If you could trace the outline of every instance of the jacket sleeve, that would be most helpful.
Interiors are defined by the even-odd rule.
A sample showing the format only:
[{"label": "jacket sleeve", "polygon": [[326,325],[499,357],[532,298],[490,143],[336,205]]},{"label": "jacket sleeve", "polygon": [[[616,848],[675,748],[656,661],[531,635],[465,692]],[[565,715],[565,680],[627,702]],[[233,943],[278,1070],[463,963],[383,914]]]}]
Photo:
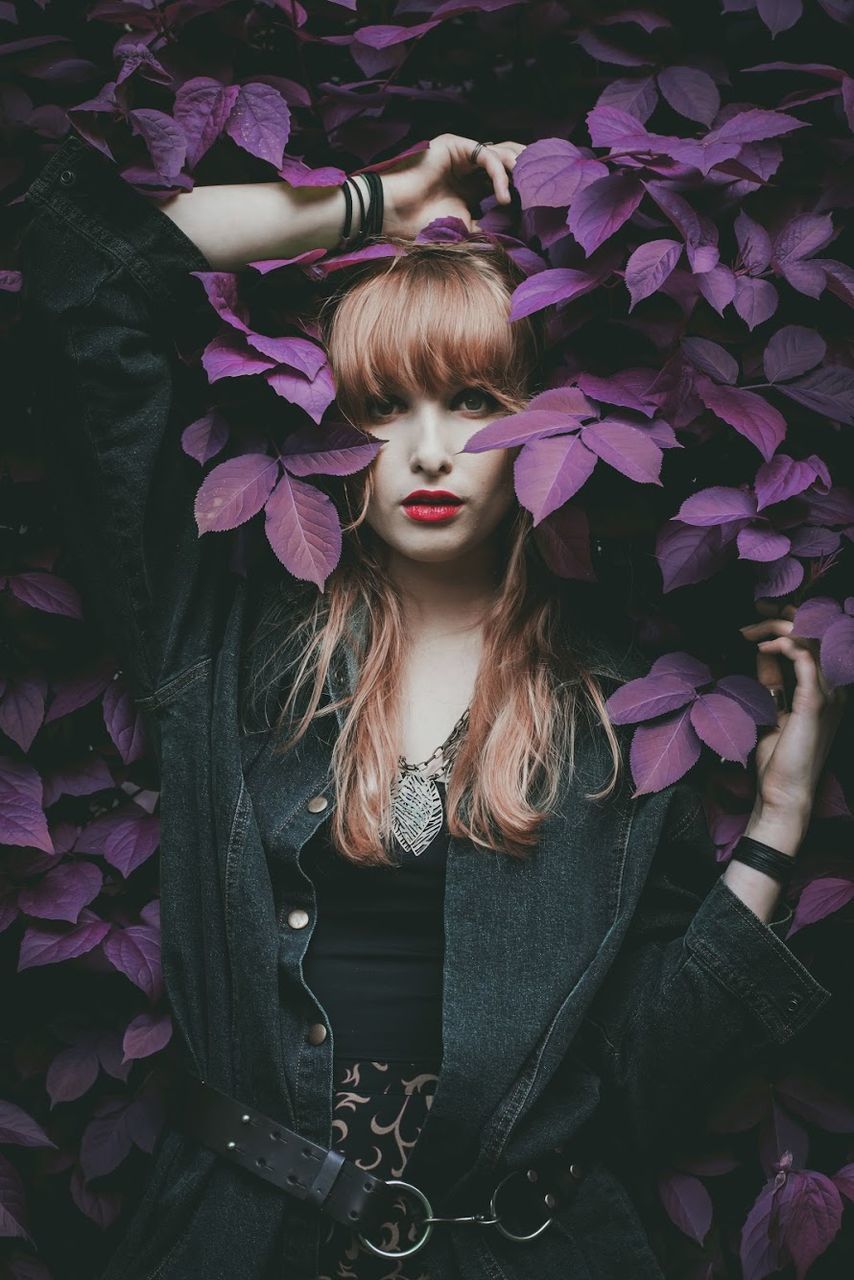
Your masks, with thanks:
[{"label": "jacket sleeve", "polygon": [[622,1129],[649,1158],[663,1159],[671,1147],[702,1131],[707,1108],[735,1074],[788,1041],[813,1019],[831,996],[782,939],[794,912],[780,900],[774,918],[765,924],[722,880],[699,792],[685,783],[673,788],[664,831],[620,953],[595,998],[582,1029],[580,1044],[590,1047]]},{"label": "jacket sleeve", "polygon": [[72,133],[56,150],[24,194],[29,213],[19,244],[23,281],[23,322],[34,413],[63,519],[68,547],[78,563],[84,593],[138,700],[155,704],[210,656],[229,578],[223,541],[197,535],[192,498],[200,482],[199,465],[181,452],[180,430],[204,411],[205,377],[179,358],[175,344],[205,296],[190,271],[211,269],[203,253],[164,213],[127,183],[113,163]]}]

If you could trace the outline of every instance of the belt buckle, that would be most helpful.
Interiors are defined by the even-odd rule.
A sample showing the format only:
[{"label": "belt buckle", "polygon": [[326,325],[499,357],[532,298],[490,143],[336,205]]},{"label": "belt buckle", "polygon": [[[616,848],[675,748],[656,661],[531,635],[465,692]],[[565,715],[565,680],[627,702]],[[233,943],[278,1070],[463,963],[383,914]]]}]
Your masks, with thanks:
[{"label": "belt buckle", "polygon": [[385,1179],[385,1186],[403,1188],[412,1193],[426,1211],[423,1236],[408,1248],[400,1250],[386,1250],[370,1241],[364,1234],[358,1233],[359,1240],[371,1251],[378,1256],[386,1258],[402,1258],[410,1256],[424,1247],[432,1234],[434,1221],[441,1220],[433,1218],[433,1208],[427,1196],[417,1187],[405,1181],[397,1179]]},{"label": "belt buckle", "polygon": [[545,1231],[551,1224],[554,1216],[549,1215],[542,1224],[530,1233],[524,1234],[514,1232],[504,1225],[496,1203],[498,1195],[504,1185],[513,1177],[519,1175],[525,1176],[523,1169],[516,1169],[510,1171],[498,1184],[492,1193],[489,1206],[493,1221],[490,1225],[495,1225],[498,1231],[508,1239],[518,1242],[527,1242],[535,1239]]}]

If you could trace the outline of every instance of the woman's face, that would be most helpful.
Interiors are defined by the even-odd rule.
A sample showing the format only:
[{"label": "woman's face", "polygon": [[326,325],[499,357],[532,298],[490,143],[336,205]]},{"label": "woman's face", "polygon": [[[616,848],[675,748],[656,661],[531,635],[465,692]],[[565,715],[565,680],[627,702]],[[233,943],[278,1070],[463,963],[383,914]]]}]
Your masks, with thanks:
[{"label": "woman's face", "polygon": [[[486,392],[475,386],[458,386],[437,398],[419,393],[397,393],[374,401],[369,407],[370,419],[361,426],[374,437],[385,442],[373,463],[373,488],[365,521],[388,546],[402,556],[416,561],[439,562],[454,560],[490,538],[504,515],[517,503],[513,483],[513,460],[519,449],[497,449],[463,454],[462,448],[471,436],[507,411]],[[456,505],[405,501],[416,490],[445,491],[460,500]]]}]

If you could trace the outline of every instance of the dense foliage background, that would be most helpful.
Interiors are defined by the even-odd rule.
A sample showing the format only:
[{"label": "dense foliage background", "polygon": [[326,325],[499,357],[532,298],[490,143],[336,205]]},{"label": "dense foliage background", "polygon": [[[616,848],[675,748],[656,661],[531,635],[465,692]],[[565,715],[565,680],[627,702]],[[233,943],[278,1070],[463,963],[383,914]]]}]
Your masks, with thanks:
[{"label": "dense foliage background", "polygon": [[[604,581],[631,616],[654,671],[620,690],[611,711],[635,729],[631,765],[638,792],[657,790],[692,768],[700,781],[723,865],[752,807],[751,750],[774,710],[754,679],[754,650],[737,631],[761,610],[797,605],[796,633],[821,638],[823,666],[836,685],[854,682],[854,539],[851,208],[854,203],[854,7],[849,0],[703,0],[627,9],[609,3],[316,0],[99,0],[0,0],[0,186],[3,196],[0,296],[6,417],[0,465],[0,843],[0,953],[4,965],[0,1110],[0,1271],[18,1280],[94,1276],[133,1208],[160,1125],[171,1028],[158,964],[157,785],[139,712],[76,587],[45,465],[28,416],[28,377],[20,343],[15,240],[23,222],[22,193],[69,129],[116,162],[127,180],[152,197],[203,182],[341,183],[345,173],[390,162],[442,132],[529,144],[515,171],[512,207],[485,200],[480,225],[505,243],[528,276],[514,296],[514,316],[548,309],[549,387],[526,412],[503,424],[502,443],[524,444],[515,473],[520,500],[534,512],[540,545],[559,574]],[[829,763],[789,898],[796,911],[786,940],[835,996],[816,1021],[747,1078],[725,1081],[704,1144],[650,1173],[649,1228],[670,1277],[854,1275],[854,1083],[849,1049],[854,884],[850,716]],[[199,464],[199,536],[239,527],[234,565],[241,566],[245,533],[267,538],[286,569],[321,585],[337,559],[341,530],[322,478],[364,467],[374,450],[336,418],[329,370],[298,305],[347,262],[321,252],[239,273],[198,273],[211,308],[209,341],[184,352],[207,391],[206,412],[186,425],[181,445]],[[444,219],[425,235],[464,236],[462,224]]]}]

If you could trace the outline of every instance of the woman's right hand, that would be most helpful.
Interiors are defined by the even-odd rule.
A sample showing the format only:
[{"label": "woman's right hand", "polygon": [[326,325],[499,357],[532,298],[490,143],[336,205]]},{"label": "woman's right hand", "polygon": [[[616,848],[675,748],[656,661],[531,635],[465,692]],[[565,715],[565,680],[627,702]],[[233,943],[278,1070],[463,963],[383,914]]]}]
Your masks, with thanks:
[{"label": "woman's right hand", "polygon": [[498,204],[508,204],[511,199],[509,176],[525,144],[509,141],[482,146],[474,165],[469,158],[478,141],[445,132],[430,141],[428,148],[402,161],[399,166],[382,171],[384,206],[383,234],[414,239],[421,230],[434,220],[445,217],[458,217],[469,230],[479,230],[470,208],[484,198],[482,177],[489,177]]}]

